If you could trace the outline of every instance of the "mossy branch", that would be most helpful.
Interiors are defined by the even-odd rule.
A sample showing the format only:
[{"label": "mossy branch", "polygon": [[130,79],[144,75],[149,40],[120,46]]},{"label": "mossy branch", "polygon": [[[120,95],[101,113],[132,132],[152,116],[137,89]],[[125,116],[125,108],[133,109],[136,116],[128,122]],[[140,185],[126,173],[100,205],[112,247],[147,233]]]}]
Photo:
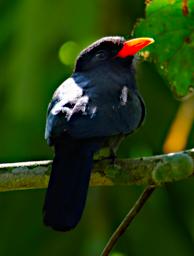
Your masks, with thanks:
[{"label": "mossy branch", "polygon": [[[128,185],[133,184],[156,185],[161,185],[167,182],[171,182],[184,179],[194,174],[194,148],[189,150],[181,152],[134,159],[116,159],[114,166],[111,164],[111,160],[106,159],[102,160],[95,160],[90,183],[91,186],[108,185]],[[48,160],[49,161],[39,161],[29,162],[0,164],[0,191],[5,191],[27,189],[47,188],[47,186],[51,168],[52,161]]]}]

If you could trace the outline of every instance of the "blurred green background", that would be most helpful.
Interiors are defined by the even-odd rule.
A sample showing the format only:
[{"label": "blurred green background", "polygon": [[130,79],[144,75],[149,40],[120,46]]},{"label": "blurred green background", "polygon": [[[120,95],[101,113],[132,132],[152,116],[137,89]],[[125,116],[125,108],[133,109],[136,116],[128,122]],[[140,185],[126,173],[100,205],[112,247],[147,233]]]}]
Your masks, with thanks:
[{"label": "blurred green background", "polygon": [[[5,0],[0,2],[0,100],[1,104],[0,113],[1,120],[0,131],[1,137],[0,162],[9,162],[50,159],[52,158],[52,149],[48,147],[44,139],[44,128],[47,105],[56,87],[71,74],[72,65],[63,65],[59,58],[59,50],[64,43],[71,41],[75,42],[78,48],[83,48],[89,43],[103,36],[112,35],[123,35],[128,37],[136,19],[144,16],[144,0],[88,0],[76,1],[58,0],[54,1],[34,0]],[[80,224],[74,231],[67,233],[57,233],[43,226],[41,213],[45,190],[23,191],[0,193],[0,256],[19,255],[33,255],[40,256],[63,255],[93,256],[99,255],[108,238],[139,194],[142,188],[137,186],[127,187],[102,187],[90,188],[85,212]],[[126,255],[140,256],[145,255],[187,256],[194,255],[194,205],[192,200],[194,196],[193,184],[194,178],[188,180],[168,185],[156,191],[125,235],[121,238],[114,251]],[[163,153],[163,146],[180,104],[173,96],[165,82],[158,74],[153,64],[147,63],[139,63],[137,74],[138,85],[147,105],[147,116],[145,124],[138,132],[127,139],[122,145],[119,151],[121,157],[148,155]],[[189,135],[186,148],[192,147],[194,143],[194,126]]]}]

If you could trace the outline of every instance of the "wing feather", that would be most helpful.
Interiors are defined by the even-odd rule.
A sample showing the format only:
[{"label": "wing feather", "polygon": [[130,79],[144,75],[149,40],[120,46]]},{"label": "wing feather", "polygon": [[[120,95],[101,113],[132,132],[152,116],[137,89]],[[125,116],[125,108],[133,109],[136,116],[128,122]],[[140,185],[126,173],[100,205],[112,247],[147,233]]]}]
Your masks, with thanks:
[{"label": "wing feather", "polygon": [[46,124],[45,135],[45,139],[49,142],[47,143],[52,144],[52,137],[64,132],[67,123],[70,119],[73,114],[79,111],[84,111],[86,107],[87,102],[87,98],[84,95],[83,89],[75,82],[74,78],[70,77],[61,84],[54,93],[52,100],[49,105],[48,110],[48,114]]}]

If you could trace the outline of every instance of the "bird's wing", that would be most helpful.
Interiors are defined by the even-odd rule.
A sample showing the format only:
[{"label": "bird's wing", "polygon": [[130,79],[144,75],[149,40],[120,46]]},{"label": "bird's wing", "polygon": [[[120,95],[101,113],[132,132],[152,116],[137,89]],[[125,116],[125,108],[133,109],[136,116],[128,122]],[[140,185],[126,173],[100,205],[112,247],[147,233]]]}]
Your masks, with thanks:
[{"label": "bird's wing", "polygon": [[67,103],[71,104],[75,104],[76,101],[83,95],[83,91],[81,87],[78,86],[78,85],[73,78],[69,78],[63,82],[54,93],[53,98],[55,101],[57,98],[57,102],[54,105],[50,111],[51,111],[53,115],[56,115],[63,110],[63,108]]},{"label": "bird's wing", "polygon": [[89,80],[80,76],[78,81],[73,77],[68,79],[57,89],[49,106],[46,126],[45,137],[50,145],[52,142],[53,138],[60,136],[62,133],[67,132],[72,136],[78,138],[105,137],[120,134],[127,134],[133,132],[140,124],[143,120],[144,116],[144,106],[142,101],[138,94],[134,93],[130,95],[127,87],[125,85],[115,98],[112,98],[111,94],[107,92],[105,99],[101,99],[103,95],[96,93],[97,88],[96,88],[90,84]]},{"label": "bird's wing", "polygon": [[[87,95],[84,95],[84,91],[82,87],[82,83],[79,84],[75,82],[74,78],[71,77],[64,81],[58,88],[55,92],[51,101],[48,107],[48,114],[46,124],[45,135],[45,139],[49,142],[47,143],[52,144],[52,138],[53,136],[57,136],[64,132],[67,128],[67,123],[71,120],[72,116],[78,113],[84,114],[89,99]],[[86,81],[84,81],[84,86],[86,83]]]},{"label": "bird's wing", "polygon": [[[77,114],[76,118],[72,118],[70,122],[71,126],[69,132],[73,137],[80,138],[103,137],[111,136],[121,134],[127,134],[131,133],[138,128],[142,122],[144,118],[144,105],[140,98],[138,94],[134,92],[130,93],[127,87],[123,86],[122,90],[117,93],[116,98],[112,98],[110,93],[105,96],[106,101],[102,100],[100,96],[95,95],[95,92],[92,93],[90,99],[85,115],[79,116]],[[98,99],[95,105],[94,101],[94,97],[98,97]]]}]

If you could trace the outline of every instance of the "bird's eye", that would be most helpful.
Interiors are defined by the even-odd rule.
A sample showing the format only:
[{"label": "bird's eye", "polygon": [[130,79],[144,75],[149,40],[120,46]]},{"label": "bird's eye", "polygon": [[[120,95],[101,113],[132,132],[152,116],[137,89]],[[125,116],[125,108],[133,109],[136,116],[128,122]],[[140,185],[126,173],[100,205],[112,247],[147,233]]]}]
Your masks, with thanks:
[{"label": "bird's eye", "polygon": [[102,51],[98,51],[95,56],[97,59],[102,60],[106,59],[107,56],[105,52],[101,50]]}]

